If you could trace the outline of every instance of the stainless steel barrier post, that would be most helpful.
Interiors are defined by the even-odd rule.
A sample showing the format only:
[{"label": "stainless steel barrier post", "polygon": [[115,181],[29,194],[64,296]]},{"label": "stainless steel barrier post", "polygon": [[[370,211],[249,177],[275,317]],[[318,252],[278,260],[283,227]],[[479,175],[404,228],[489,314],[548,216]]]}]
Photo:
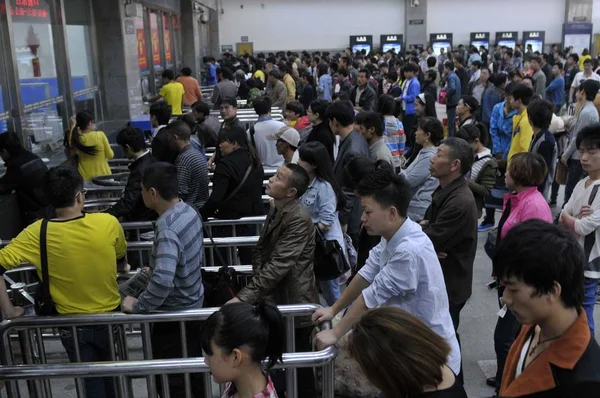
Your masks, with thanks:
[{"label": "stainless steel barrier post", "polygon": [[[36,336],[38,350],[40,361],[43,365],[47,363],[45,348],[43,341],[42,328],[35,328],[35,338]],[[51,385],[49,380],[42,380],[42,383],[44,392],[44,396],[48,397],[52,397]]]},{"label": "stainless steel barrier post", "polygon": [[[286,352],[295,353],[295,324],[293,316],[289,316],[285,318],[286,326]],[[285,378],[286,376],[286,397],[297,398],[297,373],[295,368],[290,368],[286,370]]]},{"label": "stainless steel barrier post", "polygon": [[[146,323],[141,324],[142,332],[142,339],[144,355],[144,359],[147,360],[153,359],[152,352],[152,347],[150,329],[150,325]],[[147,386],[148,390],[149,398],[157,398],[155,378],[151,375],[147,377]]]},{"label": "stainless steel barrier post", "polygon": [[[187,331],[185,322],[181,321],[179,322],[180,334],[180,338],[182,346],[182,358],[188,358],[187,337]],[[191,388],[190,373],[184,373],[185,392],[186,398],[192,396]]]}]

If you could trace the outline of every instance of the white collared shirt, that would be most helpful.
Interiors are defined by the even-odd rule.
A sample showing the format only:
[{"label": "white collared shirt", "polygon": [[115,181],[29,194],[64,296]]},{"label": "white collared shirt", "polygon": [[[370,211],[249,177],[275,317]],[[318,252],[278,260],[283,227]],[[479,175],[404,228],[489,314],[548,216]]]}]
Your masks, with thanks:
[{"label": "white collared shirt", "polygon": [[451,349],[447,363],[456,375],[460,372],[461,356],[457,338],[449,311],[449,302],[444,278],[440,264],[432,242],[419,225],[408,218],[389,242],[383,237],[380,243],[370,251],[368,259],[359,273],[370,285],[362,291],[366,306],[370,309],[382,306],[394,306],[405,310],[418,318],[449,343]]}]

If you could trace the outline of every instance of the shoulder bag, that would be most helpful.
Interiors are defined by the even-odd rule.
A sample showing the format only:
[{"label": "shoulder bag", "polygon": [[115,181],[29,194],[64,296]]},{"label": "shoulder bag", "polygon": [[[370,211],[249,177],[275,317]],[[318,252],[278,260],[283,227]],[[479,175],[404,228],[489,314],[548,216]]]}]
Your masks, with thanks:
[{"label": "shoulder bag", "polygon": [[[224,265],[219,270],[217,274],[209,273],[201,268],[202,282],[204,286],[204,307],[219,307],[223,305],[228,301],[235,297],[241,288],[239,281],[239,273],[232,267]],[[241,188],[246,181],[252,169],[252,164],[250,164],[241,182],[227,198],[221,204],[227,203]],[[216,247],[213,236],[203,223],[204,234],[209,238],[213,246]],[[221,264],[226,264],[220,250],[214,250]],[[219,214],[217,209],[215,215]]]},{"label": "shoulder bag", "polygon": [[315,276],[317,280],[331,280],[339,277],[350,270],[350,266],[338,241],[334,240],[327,240],[323,232],[316,224],[315,227],[315,244],[314,267]]},{"label": "shoulder bag", "polygon": [[[226,203],[231,200],[234,195],[237,194],[247,180],[251,171],[252,171],[252,160],[246,171],[244,176],[240,183],[230,194],[220,205],[221,206],[222,206]],[[215,216],[218,216],[220,208],[215,209]]]},{"label": "shoulder bag", "polygon": [[47,233],[48,219],[43,219],[41,223],[40,234],[40,251],[42,274],[42,278],[39,283],[35,298],[34,307],[36,315],[47,316],[58,314],[50,293],[47,253]]}]

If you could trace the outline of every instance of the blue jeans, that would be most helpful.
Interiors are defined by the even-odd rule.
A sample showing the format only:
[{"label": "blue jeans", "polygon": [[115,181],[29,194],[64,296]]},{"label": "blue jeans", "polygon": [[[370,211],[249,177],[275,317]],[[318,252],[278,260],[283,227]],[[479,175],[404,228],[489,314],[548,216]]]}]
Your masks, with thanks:
[{"label": "blue jeans", "polygon": [[452,106],[454,107],[447,107],[448,132],[448,137],[452,137],[456,135],[456,106]]},{"label": "blue jeans", "polygon": [[339,278],[334,278],[336,279],[325,281],[318,281],[319,288],[321,289],[324,298],[328,306],[332,306],[336,302],[340,295],[340,291]]},{"label": "blue jeans", "polygon": [[600,280],[598,279],[585,278],[584,289],[584,298],[583,307],[586,313],[588,320],[588,324],[591,332],[592,338],[595,332],[594,311],[594,307],[596,303],[596,295],[598,291],[598,285]]},{"label": "blue jeans", "polygon": [[[77,328],[77,335],[80,354],[80,362],[111,361],[109,344],[108,329],[107,325],[99,325],[97,326],[92,326]],[[111,398],[116,397],[114,378],[108,377],[102,378],[84,378],[84,385],[87,398]],[[70,362],[75,363],[77,361],[72,329],[59,329],[61,340],[69,358]]]}]

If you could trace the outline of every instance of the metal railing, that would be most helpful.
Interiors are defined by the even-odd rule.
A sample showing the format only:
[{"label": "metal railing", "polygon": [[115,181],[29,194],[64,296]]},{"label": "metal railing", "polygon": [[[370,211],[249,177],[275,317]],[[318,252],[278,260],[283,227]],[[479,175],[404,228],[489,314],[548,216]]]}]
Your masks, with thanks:
[{"label": "metal railing", "polygon": [[[251,225],[256,227],[255,231],[255,235],[259,236],[262,226],[266,220],[266,216],[246,217],[235,219],[210,219],[204,222],[203,226],[207,228],[210,233],[213,227],[231,227],[231,237],[237,237],[237,232],[235,226],[244,225]],[[120,224],[125,232],[130,231],[135,239],[131,239],[138,241],[143,240],[142,233],[152,231],[154,226],[154,222],[126,222]]]},{"label": "metal railing", "polygon": [[[188,346],[186,322],[206,320],[218,308],[207,309],[176,312],[154,313],[146,315],[114,313],[91,315],[67,315],[55,317],[24,317],[7,321],[0,326],[0,336],[3,342],[1,356],[3,366],[0,375],[0,379],[6,382],[8,398],[22,397],[18,380],[27,380],[28,395],[41,398],[52,397],[51,379],[75,378],[78,396],[84,396],[82,377],[116,377],[118,396],[128,398],[133,396],[132,379],[145,378],[149,397],[156,397],[156,381],[153,375],[161,375],[161,385],[168,386],[168,374],[185,374],[186,397],[191,396],[190,373],[204,373],[205,397],[212,397],[212,380],[209,374],[209,368],[204,362],[204,358],[188,358]],[[334,398],[334,361],[338,350],[333,346],[317,352],[295,353],[295,317],[308,317],[321,306],[314,304],[279,306],[286,322],[286,353],[283,357],[283,364],[276,365],[277,369],[286,369],[286,396],[297,398],[297,379],[295,369],[299,367],[321,367],[323,371],[322,388],[323,398]],[[72,329],[75,347],[79,347],[76,329],[80,327],[107,325],[111,362],[80,363],[79,349],[75,350],[78,363],[64,364],[48,364],[42,330],[50,328]],[[180,324],[183,359],[156,360],[152,358],[151,323],[172,322]],[[113,334],[114,328],[121,330],[128,324],[141,324],[143,361],[130,361],[128,341],[122,333]],[[18,333],[23,365],[15,365],[10,338],[11,333]],[[323,329],[330,329],[332,325],[328,322],[321,325]]]},{"label": "metal railing", "polygon": [[[117,203],[117,199],[119,199],[121,194],[123,190],[120,190],[118,196],[87,200],[84,205],[84,210],[87,212],[98,212],[103,211],[109,208]],[[261,198],[264,205],[269,204],[272,198],[268,195],[262,195]],[[112,195],[116,195],[117,191],[115,189],[110,191],[105,191]],[[98,190],[94,192],[105,192]]]}]

